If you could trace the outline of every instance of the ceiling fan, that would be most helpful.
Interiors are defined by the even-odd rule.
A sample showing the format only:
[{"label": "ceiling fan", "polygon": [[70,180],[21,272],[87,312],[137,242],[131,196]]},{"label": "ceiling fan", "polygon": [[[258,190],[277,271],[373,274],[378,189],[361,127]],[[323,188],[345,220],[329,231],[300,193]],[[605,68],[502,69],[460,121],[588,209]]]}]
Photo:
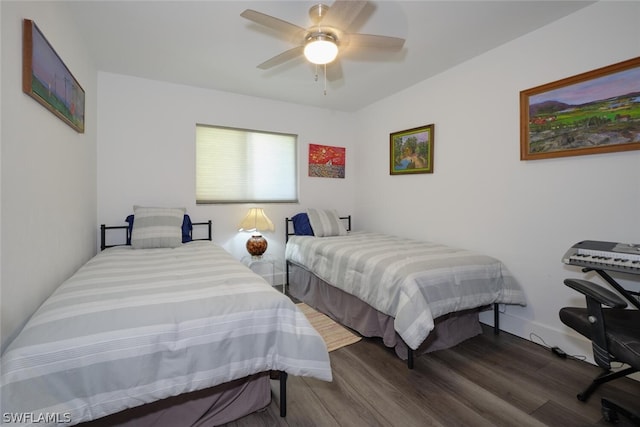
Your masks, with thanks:
[{"label": "ceiling fan", "polygon": [[356,0],[336,0],[330,7],[324,4],[316,4],[310,8],[309,13],[312,23],[311,27],[305,28],[266,14],[254,10],[248,9],[241,13],[242,17],[276,31],[289,38],[296,46],[277,55],[256,66],[264,70],[274,67],[302,55],[311,63],[325,66],[335,60],[339,53],[347,53],[354,48],[365,48],[384,49],[390,51],[399,50],[403,47],[405,40],[401,38],[378,35],[351,33],[347,32],[348,28],[358,17],[368,2]]}]

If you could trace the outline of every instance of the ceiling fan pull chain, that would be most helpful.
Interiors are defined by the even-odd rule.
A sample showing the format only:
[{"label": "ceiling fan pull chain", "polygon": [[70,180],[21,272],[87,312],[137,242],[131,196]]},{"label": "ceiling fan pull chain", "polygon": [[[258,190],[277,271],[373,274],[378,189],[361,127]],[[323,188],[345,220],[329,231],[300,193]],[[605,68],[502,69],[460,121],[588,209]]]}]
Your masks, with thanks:
[{"label": "ceiling fan pull chain", "polygon": [[315,68],[315,72],[314,81],[318,82],[318,66],[316,63]]},{"label": "ceiling fan pull chain", "polygon": [[324,96],[326,96],[327,92],[326,87],[327,89],[327,77],[326,68],[326,64],[324,64]]}]

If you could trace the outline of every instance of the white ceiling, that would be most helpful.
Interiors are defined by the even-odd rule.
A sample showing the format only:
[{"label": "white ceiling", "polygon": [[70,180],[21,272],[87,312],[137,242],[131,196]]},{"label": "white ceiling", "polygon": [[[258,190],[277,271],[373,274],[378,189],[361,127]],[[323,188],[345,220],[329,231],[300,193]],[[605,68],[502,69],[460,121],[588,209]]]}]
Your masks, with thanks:
[{"label": "white ceiling", "polygon": [[565,16],[593,2],[573,0],[563,1],[478,1],[371,1],[348,31],[406,38],[402,52],[385,53],[366,50],[341,52],[343,58],[327,66],[334,80],[328,82],[325,96],[322,69],[316,82],[315,67],[299,58],[265,71],[255,66],[296,45],[274,32],[239,16],[247,7],[304,27],[311,25],[308,11],[315,1],[125,1],[69,1],[66,5],[100,71],[110,72],[339,110],[354,111]]}]

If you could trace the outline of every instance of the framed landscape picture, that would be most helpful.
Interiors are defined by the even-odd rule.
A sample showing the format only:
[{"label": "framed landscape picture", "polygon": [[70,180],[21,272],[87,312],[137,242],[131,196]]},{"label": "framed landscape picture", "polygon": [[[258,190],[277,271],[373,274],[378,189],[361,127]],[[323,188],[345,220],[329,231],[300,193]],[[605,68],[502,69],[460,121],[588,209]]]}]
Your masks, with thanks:
[{"label": "framed landscape picture", "polygon": [[390,135],[390,174],[395,175],[428,173],[433,173],[434,124],[424,126],[392,133]]},{"label": "framed landscape picture", "polygon": [[640,57],[632,59],[520,92],[521,161],[528,160],[611,152],[635,150],[640,150]]},{"label": "framed landscape picture", "polygon": [[24,18],[23,28],[23,91],[34,99],[78,132],[84,134],[85,92],[33,21]]}]

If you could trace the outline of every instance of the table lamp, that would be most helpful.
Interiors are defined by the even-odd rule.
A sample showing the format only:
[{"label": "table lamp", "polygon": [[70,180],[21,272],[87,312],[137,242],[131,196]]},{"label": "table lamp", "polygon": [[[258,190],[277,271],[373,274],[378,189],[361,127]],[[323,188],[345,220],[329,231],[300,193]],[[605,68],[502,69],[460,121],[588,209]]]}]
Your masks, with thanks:
[{"label": "table lamp", "polygon": [[264,212],[263,208],[250,208],[248,213],[241,222],[239,226],[239,231],[248,231],[253,233],[247,241],[246,246],[248,252],[254,257],[261,257],[266,250],[268,245],[266,239],[261,235],[260,231],[274,231],[275,229],[274,225]]}]

